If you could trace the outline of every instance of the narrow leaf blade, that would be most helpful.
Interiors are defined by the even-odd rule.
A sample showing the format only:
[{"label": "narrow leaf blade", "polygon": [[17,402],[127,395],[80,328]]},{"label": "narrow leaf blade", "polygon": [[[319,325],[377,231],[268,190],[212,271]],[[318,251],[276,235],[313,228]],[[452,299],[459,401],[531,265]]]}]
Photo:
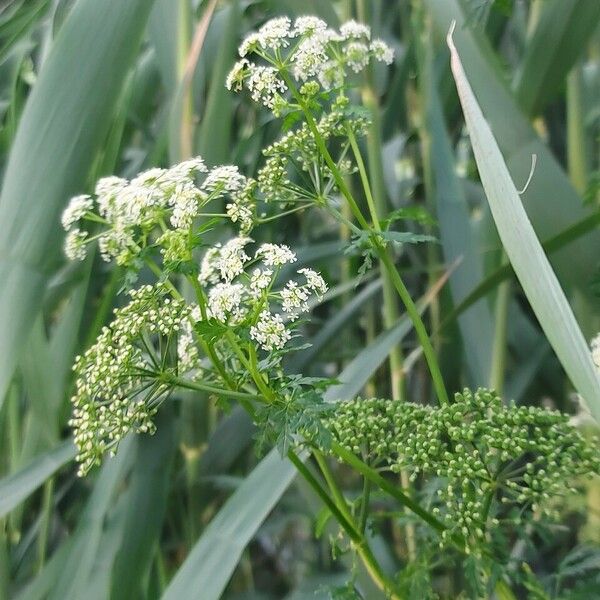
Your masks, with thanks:
[{"label": "narrow leaf blade", "polygon": [[600,378],[592,361],[588,347],[567,300],[553,271],[526,213],[496,141],[473,93],[451,35],[448,35],[448,43],[451,53],[451,64],[479,172],[501,240],[516,274],[544,332],[576,389],[584,399],[594,417],[600,421]]}]

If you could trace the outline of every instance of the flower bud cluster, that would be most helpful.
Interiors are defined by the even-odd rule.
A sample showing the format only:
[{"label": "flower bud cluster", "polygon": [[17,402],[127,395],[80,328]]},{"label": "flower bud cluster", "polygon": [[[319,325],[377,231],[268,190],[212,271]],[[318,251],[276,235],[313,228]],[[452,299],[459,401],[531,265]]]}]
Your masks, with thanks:
[{"label": "flower bud cluster", "polygon": [[[218,166],[209,171],[200,156],[178,164],[168,169],[154,168],[140,174],[130,181],[113,176],[100,179],[95,189],[95,196],[77,196],[72,199],[62,215],[62,225],[68,233],[65,243],[65,253],[71,260],[84,260],[89,243],[97,239],[102,258],[107,261],[114,259],[118,264],[129,266],[137,260],[142,249],[152,244],[157,244],[167,261],[178,262],[190,260],[196,236],[190,234],[206,206],[211,202],[221,200],[226,212],[223,216],[238,226],[241,232],[248,233],[253,226],[255,210],[254,192],[256,185],[254,181],[243,176],[235,166]],[[84,226],[85,222],[101,227],[97,233]],[[196,184],[201,175],[202,181]]]},{"label": "flower bud cluster", "polygon": [[261,244],[251,257],[245,250],[253,241],[246,237],[238,237],[207,251],[202,262],[198,279],[201,286],[208,286],[207,316],[229,327],[248,327],[250,337],[265,351],[281,350],[291,338],[291,331],[284,320],[295,321],[300,314],[309,310],[308,300],[313,296],[320,297],[328,290],[323,279],[317,272],[306,268],[296,271],[303,279],[303,284],[291,279],[279,290],[274,289],[279,271],[282,266],[296,262],[296,255],[287,246],[269,243]]},{"label": "flower bud cluster", "polygon": [[[335,187],[330,172],[326,169],[317,181],[311,175],[322,170],[320,156],[314,137],[307,124],[303,122],[301,126],[284,134],[281,138],[263,150],[263,154],[267,159],[264,166],[258,172],[258,188],[266,202],[280,202],[287,203],[322,197],[326,190],[332,191]],[[348,107],[348,99],[340,96],[332,105],[331,110],[323,114],[316,124],[319,134],[326,143],[336,140],[343,141],[347,137],[349,129],[357,138],[365,134],[370,121],[365,115],[349,112]],[[293,179],[298,170],[307,173],[308,177],[300,183],[296,183]],[[307,184],[310,180],[310,190]]]},{"label": "flower bud cluster", "polygon": [[392,471],[407,470],[414,480],[418,475],[440,478],[439,505],[433,510],[442,517],[448,527],[443,539],[448,540],[453,533],[459,533],[466,540],[482,539],[493,507],[497,511],[504,505],[519,506],[523,517],[535,510],[546,511],[550,497],[570,490],[569,485],[576,477],[600,472],[600,464],[597,451],[569,422],[569,417],[559,412],[536,407],[505,405],[494,391],[480,389],[475,392],[466,389],[449,404],[438,408],[379,399],[358,399],[341,404],[327,423],[336,440],[348,450],[356,454],[367,453],[373,461],[384,461]]},{"label": "flower bud cluster", "polygon": [[151,419],[168,388],[156,376],[159,360],[153,347],[159,337],[169,339],[176,337],[189,315],[190,310],[183,301],[175,300],[169,297],[164,287],[147,285],[130,292],[131,300],[125,307],[116,310],[114,318],[110,325],[103,328],[95,343],[81,356],[77,357],[73,368],[76,377],[74,394],[72,398],[73,414],[70,423],[74,431],[74,440],[78,449],[79,475],[84,475],[94,466],[99,464],[104,453],[116,451],[119,441],[130,431],[153,433],[154,427]]},{"label": "flower bud cluster", "polygon": [[[284,96],[292,79],[299,85],[313,84],[326,91],[343,87],[350,74],[360,72],[373,60],[391,64],[394,58],[393,50],[381,39],[371,40],[371,29],[366,25],[350,21],[343,24],[338,31],[329,28],[325,22],[315,16],[301,16],[292,23],[288,17],[278,17],[267,22],[256,32],[250,33],[243,41],[239,48],[240,61],[235,64],[226,79],[226,88],[239,91],[245,86],[250,92],[253,100],[264,105],[277,113],[286,103]],[[257,64],[246,58],[252,54],[266,64]]]}]

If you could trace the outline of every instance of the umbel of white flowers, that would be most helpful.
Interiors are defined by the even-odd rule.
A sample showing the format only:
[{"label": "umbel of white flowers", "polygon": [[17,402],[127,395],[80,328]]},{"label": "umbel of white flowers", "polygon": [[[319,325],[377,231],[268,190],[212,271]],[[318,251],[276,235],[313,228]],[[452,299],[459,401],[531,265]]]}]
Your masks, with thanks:
[{"label": "umbel of white flowers", "polygon": [[[242,233],[248,233],[253,225],[255,206],[254,190],[256,186],[255,181],[242,175],[237,167],[229,165],[216,167],[209,171],[201,157],[195,157],[167,169],[153,168],[140,174],[131,181],[113,176],[100,179],[95,187],[95,196],[82,195],[72,198],[62,217],[62,225],[68,233],[65,243],[65,254],[72,260],[84,260],[89,243],[98,240],[102,258],[107,261],[114,259],[121,265],[129,266],[147,243],[158,243],[166,260],[183,261],[191,259],[192,241],[189,234],[195,222],[212,202],[219,200],[225,204],[224,218],[237,225]],[[92,233],[86,223],[97,227],[100,231]]]},{"label": "umbel of white flowers", "polygon": [[[326,91],[343,87],[350,72],[358,73],[368,65],[372,58],[390,65],[394,58],[393,50],[381,39],[372,40],[369,26],[351,20],[341,25],[339,31],[332,29],[322,20],[314,16],[301,16],[292,23],[288,17],[280,17],[269,20],[256,32],[250,33],[243,41],[238,50],[241,60],[234,65],[226,80],[227,88],[239,91],[245,86],[249,91],[253,100],[277,112],[285,104],[284,95],[288,90],[290,77],[301,86],[309,82],[316,82]],[[263,62],[257,63],[245,58],[251,55]]]},{"label": "umbel of white flowers", "polygon": [[[263,243],[251,254],[248,249],[254,242],[249,236],[241,235],[206,249],[197,269],[197,281],[206,300],[204,315],[198,304],[185,302],[165,283],[144,286],[130,292],[131,302],[116,311],[113,321],[103,329],[95,344],[74,362],[76,378],[71,424],[78,449],[79,474],[83,475],[100,462],[105,453],[115,451],[120,441],[129,431],[154,433],[152,418],[171,389],[170,377],[184,373],[205,379],[211,375],[202,369],[198,329],[201,323],[205,326],[225,327],[242,339],[250,339],[263,351],[271,354],[273,365],[281,358],[276,356],[292,337],[294,324],[300,314],[308,311],[310,297],[321,297],[328,289],[320,274],[309,268],[297,269],[298,280],[290,279],[282,285],[277,281],[281,268],[297,261],[295,253],[285,245]],[[192,250],[200,250],[202,237],[193,235],[203,203],[229,193],[234,198],[228,206],[237,205],[242,210],[252,210],[243,203],[249,181],[233,167],[220,167],[212,170],[198,189],[193,181],[193,172],[205,172],[201,158],[166,169],[152,169],[128,183],[115,184],[118,178],[105,178],[97,185],[98,197],[78,196],[72,199],[62,216],[62,224],[69,232],[66,251],[74,259],[83,258],[88,244],[98,237],[103,258],[125,264],[138,260],[152,245],[160,249],[166,262],[173,256],[195,260]],[[84,221],[102,224],[101,234],[89,236],[81,227]],[[167,235],[177,236],[180,232],[184,234],[183,246],[164,244]],[[175,364],[159,354],[168,347],[177,348]],[[70,252],[73,232],[84,240],[77,252]],[[180,185],[188,188],[185,202]]]}]

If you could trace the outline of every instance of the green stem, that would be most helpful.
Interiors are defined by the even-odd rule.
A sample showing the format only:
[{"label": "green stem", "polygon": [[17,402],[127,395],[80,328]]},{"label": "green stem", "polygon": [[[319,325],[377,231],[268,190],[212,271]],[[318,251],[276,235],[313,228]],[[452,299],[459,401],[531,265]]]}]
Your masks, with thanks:
[{"label": "green stem", "polygon": [[298,471],[320,498],[343,528],[352,541],[356,543],[360,542],[362,538],[361,534],[347,517],[340,509],[335,501],[331,498],[327,492],[321,485],[301,459],[290,449],[287,454],[288,457]]},{"label": "green stem", "polygon": [[345,462],[389,495],[416,514],[433,528],[440,533],[446,530],[445,525],[430,513],[396,487],[390,483],[378,473],[357,457],[338,443],[333,441],[331,450]]},{"label": "green stem", "polygon": [[391,277],[394,286],[404,304],[408,314],[412,322],[422,347],[433,380],[434,386],[439,401],[442,405],[450,403],[448,397],[441,372],[434,349],[418,310],[403,281],[390,258],[385,251],[378,254],[382,263],[383,263]]},{"label": "green stem", "polygon": [[343,513],[347,519],[352,520],[353,518],[351,514],[345,498],[335,479],[327,462],[321,451],[313,448],[313,454],[332,494],[338,507]]},{"label": "green stem", "polygon": [[370,184],[362,156],[355,136],[350,127],[347,125],[347,134],[359,171],[359,173],[365,196],[375,231],[381,232],[381,228]]},{"label": "green stem", "polygon": [[372,552],[366,539],[360,529],[355,523],[342,492],[335,481],[324,456],[319,450],[313,448],[313,454],[326,481],[333,497],[336,508],[345,521],[349,523],[356,535],[355,539],[351,537],[355,545],[356,550],[364,564],[371,577],[381,590],[389,594],[391,599],[400,600],[401,596],[395,591],[395,585],[383,572]]},{"label": "green stem", "polygon": [[251,394],[247,393],[218,387],[177,377],[170,377],[168,382],[182,388],[197,391],[201,391],[220,396],[245,401],[261,401],[261,396]]},{"label": "green stem", "polygon": [[363,535],[365,531],[366,527],[369,507],[370,501],[370,496],[372,484],[371,480],[370,480],[363,476],[363,487],[361,499],[361,504],[359,518],[359,529]]},{"label": "green stem", "polygon": [[302,110],[319,151],[323,157],[334,178],[336,184],[342,194],[346,199],[357,221],[365,231],[372,233],[371,240],[374,249],[380,261],[387,271],[398,294],[405,305],[410,318],[413,323],[431,373],[436,393],[440,404],[445,404],[449,402],[437,358],[423,322],[401,277],[382,242],[368,224],[329,152],[310,111],[287,73],[282,71],[282,76]]},{"label": "green stem", "polygon": [[[247,358],[243,351],[237,342],[233,333],[229,329],[226,334],[227,339],[242,364],[248,371],[259,390],[262,394],[265,400],[272,403],[276,398],[274,393],[268,386],[259,372],[256,366],[256,358],[254,353],[250,353],[250,358]],[[251,345],[251,350],[253,350]]]}]

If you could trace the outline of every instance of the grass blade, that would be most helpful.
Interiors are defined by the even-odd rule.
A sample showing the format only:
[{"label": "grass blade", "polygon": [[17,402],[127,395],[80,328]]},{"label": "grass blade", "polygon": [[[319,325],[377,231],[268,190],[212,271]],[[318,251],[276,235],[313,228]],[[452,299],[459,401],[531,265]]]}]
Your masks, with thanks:
[{"label": "grass blade", "polygon": [[594,417],[600,421],[600,378],[592,361],[588,347],[564,294],[530,222],[495,139],[473,93],[450,34],[448,40],[452,57],[451,64],[482,183],[487,195],[491,211],[504,247],[524,291],[548,339],[576,389],[581,394]]},{"label": "grass blade", "polygon": [[76,3],[62,26],[29,97],[11,150],[0,198],[0,274],[3,284],[0,294],[0,347],[3,358],[0,368],[0,399],[4,395],[31,325],[32,317],[39,310],[44,286],[59,257],[60,237],[59,213],[70,195],[83,191],[87,175],[107,134],[120,89],[137,50],[153,0],[107,1],[83,0]]},{"label": "grass blade", "polygon": [[24,468],[0,481],[0,518],[5,516],[40,486],[61,467],[71,461],[76,456],[76,448],[70,440],[61,444],[52,450],[37,457]]},{"label": "grass blade", "polygon": [[514,86],[519,103],[526,113],[532,115],[539,114],[564,84],[568,73],[577,59],[585,51],[588,41],[600,23],[600,3],[596,0],[547,0],[544,4],[539,20],[531,38],[527,43],[525,55],[515,77]]},{"label": "grass blade", "polygon": [[[537,164],[533,179],[527,190],[525,208],[536,231],[541,239],[550,239],[564,229],[588,216],[589,212],[582,205],[581,200],[554,156],[532,127],[527,116],[523,114],[505,82],[502,67],[488,42],[476,29],[466,24],[462,3],[457,0],[425,0],[436,30],[445,35],[452,21],[456,21],[460,36],[457,40],[465,70],[469,73],[469,80],[505,160],[513,180],[521,187],[527,179],[533,154],[537,155]],[[594,230],[552,256],[552,264],[561,282],[589,294],[589,265],[595,262],[600,250],[600,232]]]}]

